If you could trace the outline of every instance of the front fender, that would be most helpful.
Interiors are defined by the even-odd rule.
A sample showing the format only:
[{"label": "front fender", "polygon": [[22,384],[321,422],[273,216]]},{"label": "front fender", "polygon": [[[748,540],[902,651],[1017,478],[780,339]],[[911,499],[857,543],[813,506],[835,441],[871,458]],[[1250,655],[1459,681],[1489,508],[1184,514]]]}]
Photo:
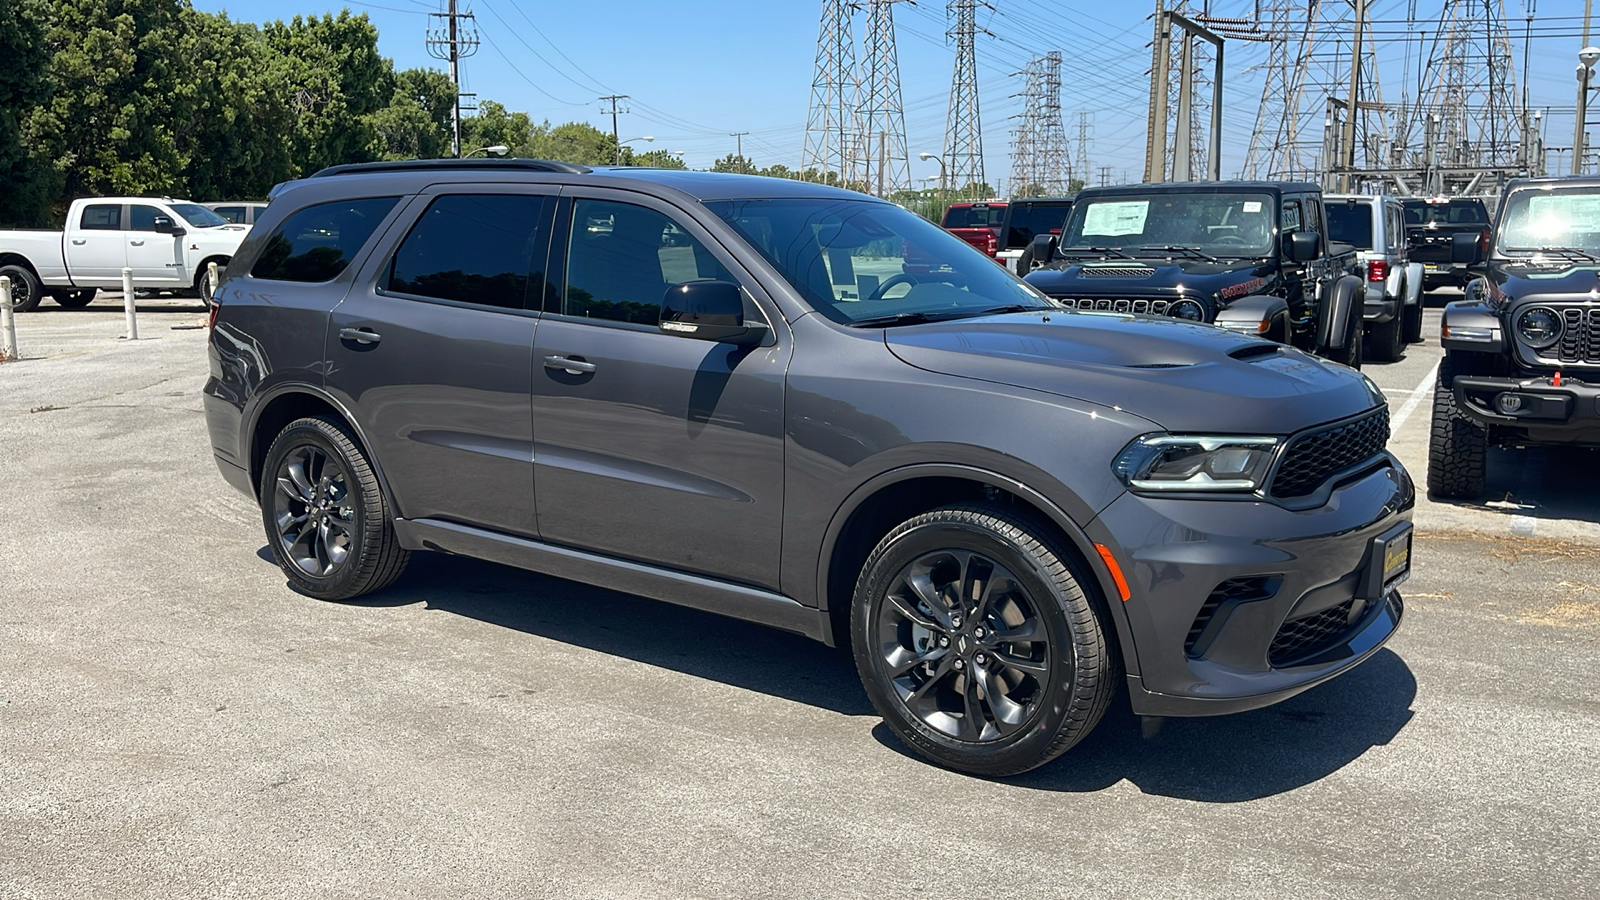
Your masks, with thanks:
[{"label": "front fender", "polygon": [[1270,332],[1273,320],[1281,315],[1288,315],[1288,306],[1285,298],[1264,294],[1256,294],[1238,298],[1219,311],[1214,324],[1229,330],[1242,333],[1264,335]]},{"label": "front fender", "polygon": [[1404,303],[1408,307],[1422,304],[1422,289],[1424,277],[1424,268],[1422,263],[1409,263],[1405,268],[1404,293]]},{"label": "front fender", "polygon": [[1498,353],[1505,351],[1505,339],[1499,315],[1485,303],[1479,300],[1464,300],[1450,303],[1445,307],[1441,329],[1441,346],[1446,350]]},{"label": "front fender", "polygon": [[1365,294],[1365,282],[1354,276],[1340,277],[1323,295],[1318,317],[1316,346],[1320,349],[1343,350],[1355,332],[1348,326],[1354,314],[1358,320]]}]

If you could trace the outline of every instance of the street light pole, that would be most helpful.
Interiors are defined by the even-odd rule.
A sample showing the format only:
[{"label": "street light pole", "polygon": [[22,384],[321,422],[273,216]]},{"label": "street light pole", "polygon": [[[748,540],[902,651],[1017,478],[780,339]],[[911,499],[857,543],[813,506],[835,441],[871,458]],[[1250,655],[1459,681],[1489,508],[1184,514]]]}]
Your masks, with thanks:
[{"label": "street light pole", "polygon": [[946,183],[947,179],[945,163],[940,156],[927,152],[919,152],[919,159],[923,161],[933,160],[938,164],[940,169],[939,188],[941,199],[946,189]]},{"label": "street light pole", "polygon": [[1587,110],[1591,73],[1596,62],[1600,60],[1600,48],[1585,46],[1579,53],[1580,63],[1575,72],[1579,83],[1576,110],[1576,119],[1572,170],[1572,174],[1581,174],[1585,150]]}]

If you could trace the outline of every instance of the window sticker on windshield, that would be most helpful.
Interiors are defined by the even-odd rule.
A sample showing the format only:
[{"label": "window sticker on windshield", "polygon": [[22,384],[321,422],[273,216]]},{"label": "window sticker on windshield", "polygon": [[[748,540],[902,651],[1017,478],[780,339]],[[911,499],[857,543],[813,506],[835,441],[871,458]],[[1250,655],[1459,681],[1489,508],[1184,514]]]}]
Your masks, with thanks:
[{"label": "window sticker on windshield", "polygon": [[1149,204],[1148,200],[1094,203],[1087,206],[1082,234],[1086,236],[1120,236],[1141,234],[1144,230]]},{"label": "window sticker on windshield", "polygon": [[1259,201],[1245,201],[1242,205],[1242,212],[1247,213],[1259,213],[1262,209],[1262,203]]},{"label": "window sticker on windshield", "polygon": [[1600,232],[1600,196],[1588,195],[1553,194],[1530,197],[1528,203],[1528,231],[1545,238],[1581,232]]}]

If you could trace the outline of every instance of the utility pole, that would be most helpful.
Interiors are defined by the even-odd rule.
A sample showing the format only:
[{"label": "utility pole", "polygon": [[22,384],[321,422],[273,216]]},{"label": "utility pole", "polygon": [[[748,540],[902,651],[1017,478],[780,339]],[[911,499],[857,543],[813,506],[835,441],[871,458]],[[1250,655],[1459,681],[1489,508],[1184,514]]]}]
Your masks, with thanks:
[{"label": "utility pole", "polygon": [[429,14],[429,26],[426,33],[426,47],[430,56],[448,62],[451,81],[454,87],[452,123],[452,155],[459,158],[461,154],[461,98],[459,72],[459,60],[476,54],[479,44],[478,34],[473,12],[458,12],[457,0],[446,0],[446,11]]},{"label": "utility pole", "polygon": [[628,99],[630,95],[608,95],[598,98],[603,103],[610,102],[610,112],[613,123],[613,136],[615,148],[615,164],[620,166],[622,159],[622,147],[620,141],[620,133],[618,129],[618,112],[626,113],[631,111],[626,109],[619,110],[618,104],[620,100]]},{"label": "utility pole", "polygon": [[729,133],[730,136],[734,136],[736,139],[737,150],[736,154],[739,161],[739,169],[741,173],[745,173],[747,169],[742,152],[742,137],[751,133],[747,131],[739,132]]},{"label": "utility pole", "polygon": [[[1080,111],[1078,117],[1078,128],[1076,160],[1071,172],[1077,180],[1087,185],[1092,174],[1088,152],[1090,126],[1087,112]],[[1067,187],[1070,193],[1071,184],[1069,180]]]},{"label": "utility pole", "polygon": [[969,194],[985,183],[976,56],[976,36],[981,33],[992,36],[989,31],[977,27],[976,14],[978,7],[992,8],[986,0],[948,0],[947,13],[955,22],[947,32],[947,38],[954,42],[956,52],[949,103],[943,157],[949,163],[952,182],[959,190],[966,190]]},{"label": "utility pole", "polygon": [[858,5],[851,0],[823,0],[807,126],[801,161],[802,178],[814,170],[818,179],[826,181],[830,171],[835,172],[839,184],[848,185],[850,178],[852,127],[859,95],[851,17]]}]

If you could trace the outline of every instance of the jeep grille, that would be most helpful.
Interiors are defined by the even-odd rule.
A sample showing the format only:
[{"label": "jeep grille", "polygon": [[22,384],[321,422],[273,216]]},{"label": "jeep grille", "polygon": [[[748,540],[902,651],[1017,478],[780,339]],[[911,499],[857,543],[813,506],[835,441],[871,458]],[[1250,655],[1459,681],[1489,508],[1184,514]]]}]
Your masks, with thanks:
[{"label": "jeep grille", "polygon": [[1270,484],[1269,494],[1284,499],[1302,497],[1312,494],[1332,475],[1373,458],[1383,451],[1390,436],[1388,408],[1384,407],[1355,419],[1306,432],[1291,438]]},{"label": "jeep grille", "polygon": [[1578,363],[1600,364],[1600,308],[1580,308],[1561,309],[1564,328],[1558,347],[1558,359],[1564,363]]},{"label": "jeep grille", "polygon": [[1079,298],[1055,296],[1051,297],[1067,308],[1125,313],[1165,315],[1173,300],[1162,298]]}]

